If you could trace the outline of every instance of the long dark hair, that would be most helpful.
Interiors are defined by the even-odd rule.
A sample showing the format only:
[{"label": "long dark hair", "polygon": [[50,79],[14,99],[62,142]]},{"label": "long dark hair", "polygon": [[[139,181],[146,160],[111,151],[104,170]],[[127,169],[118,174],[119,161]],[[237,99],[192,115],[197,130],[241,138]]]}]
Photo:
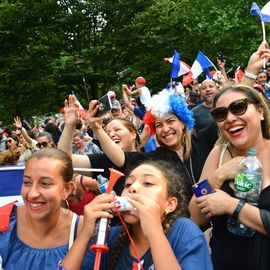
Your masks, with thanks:
[{"label": "long dark hair", "polygon": [[[178,202],[176,209],[172,212],[167,214],[164,219],[162,223],[164,234],[167,234],[170,229],[172,225],[178,217],[189,217],[188,210],[188,205],[189,201],[186,195],[185,185],[186,185],[185,177],[178,172],[172,165],[172,164],[165,161],[146,161],[136,167],[143,165],[149,165],[154,167],[158,169],[162,174],[167,181],[167,187],[168,197],[176,197]],[[122,230],[112,252],[109,263],[109,270],[113,270],[115,269],[120,255],[124,247],[128,242],[128,237],[126,232],[123,228]],[[131,226],[128,226],[129,230],[132,236],[132,230]]]}]

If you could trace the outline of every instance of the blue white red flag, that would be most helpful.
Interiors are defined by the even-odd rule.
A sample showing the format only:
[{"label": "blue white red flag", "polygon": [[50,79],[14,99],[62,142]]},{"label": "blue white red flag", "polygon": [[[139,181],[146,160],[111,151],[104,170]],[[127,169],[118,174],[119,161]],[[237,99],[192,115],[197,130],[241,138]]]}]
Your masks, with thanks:
[{"label": "blue white red flag", "polygon": [[[171,74],[170,78],[177,78],[189,72],[190,70],[190,66],[184,62],[180,60],[180,53],[179,56],[179,60],[178,58],[179,64],[179,69],[178,67],[177,69],[178,65],[176,62],[174,66],[173,64],[173,61],[177,59],[177,55],[176,58],[174,57],[175,55],[172,57],[168,58],[164,58],[164,62],[165,61],[172,63],[171,70]],[[175,69],[174,73],[178,72],[177,73],[177,77],[172,77],[172,70],[174,67]],[[175,73],[174,75],[176,75]]]},{"label": "blue white red flag", "polygon": [[251,7],[250,14],[250,15],[255,16],[260,16],[261,20],[261,21],[266,22],[270,22],[270,0],[260,11],[259,5],[258,7],[257,3],[253,2]]},{"label": "blue white red flag", "polygon": [[187,85],[193,81],[193,80],[197,79],[199,75],[203,72],[205,72],[207,76],[207,78],[212,78],[208,68],[212,66],[215,67],[213,63],[200,51],[197,56],[192,66],[190,71],[183,79],[183,85]]},{"label": "blue white red flag", "polygon": [[77,105],[79,109],[80,116],[84,119],[86,118],[87,113],[84,109],[74,93],[73,91],[72,93],[72,97],[73,95],[74,100]]}]

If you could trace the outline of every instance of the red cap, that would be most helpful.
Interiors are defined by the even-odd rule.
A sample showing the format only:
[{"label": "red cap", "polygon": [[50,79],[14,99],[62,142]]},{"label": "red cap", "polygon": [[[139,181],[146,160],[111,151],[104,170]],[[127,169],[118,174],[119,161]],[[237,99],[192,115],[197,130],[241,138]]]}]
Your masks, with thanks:
[{"label": "red cap", "polygon": [[136,82],[140,84],[145,85],[146,83],[146,79],[143,77],[139,77],[135,79],[135,83]]}]

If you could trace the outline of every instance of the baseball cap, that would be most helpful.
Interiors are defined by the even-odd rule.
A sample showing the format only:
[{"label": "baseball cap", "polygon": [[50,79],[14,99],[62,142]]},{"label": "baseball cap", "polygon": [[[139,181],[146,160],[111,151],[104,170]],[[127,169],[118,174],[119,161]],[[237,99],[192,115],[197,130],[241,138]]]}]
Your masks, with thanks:
[{"label": "baseball cap", "polygon": [[137,77],[134,81],[140,84],[146,84],[146,79],[145,78],[140,76],[141,77]]}]

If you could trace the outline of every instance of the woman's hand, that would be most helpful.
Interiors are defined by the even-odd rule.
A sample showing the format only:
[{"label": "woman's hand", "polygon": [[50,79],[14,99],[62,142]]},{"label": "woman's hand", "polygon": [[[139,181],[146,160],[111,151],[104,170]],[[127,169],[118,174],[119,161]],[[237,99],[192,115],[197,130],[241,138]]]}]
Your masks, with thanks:
[{"label": "woman's hand", "polygon": [[22,124],[21,120],[18,116],[14,118],[14,123],[13,123],[16,128],[18,129],[22,129]]},{"label": "woman's hand", "polygon": [[249,60],[248,65],[246,69],[249,72],[255,75],[257,75],[259,71],[263,66],[263,63],[265,63],[269,61],[270,57],[270,52],[269,47],[267,42],[262,42],[259,47],[257,51],[252,54]]},{"label": "woman's hand", "polygon": [[148,238],[153,237],[155,237],[158,233],[162,232],[163,234],[163,230],[161,220],[161,212],[159,204],[150,199],[145,196],[137,194],[128,194],[129,198],[128,200],[137,210],[143,232]]},{"label": "woman's hand", "polygon": [[96,100],[92,100],[89,104],[89,108],[87,114],[87,120],[89,121],[91,128],[93,131],[94,132],[98,130],[98,129],[102,129],[103,117],[101,117],[97,116],[97,115],[99,108],[98,101]]},{"label": "woman's hand", "polygon": [[103,194],[96,197],[88,204],[84,207],[84,217],[83,226],[81,232],[82,233],[87,237],[91,238],[92,235],[94,230],[96,220],[100,218],[112,218],[113,216],[110,211],[110,209],[114,207],[114,196],[110,194]]},{"label": "woman's hand", "polygon": [[65,100],[64,105],[65,103],[65,124],[70,125],[71,125],[75,126],[77,122],[80,117],[79,114],[79,110],[78,106],[75,102],[74,96],[70,95],[68,100]]},{"label": "woman's hand", "polygon": [[215,216],[227,214],[231,214],[234,210],[238,202],[237,203],[238,200],[232,197],[228,194],[222,190],[216,189],[214,193],[207,195],[199,197],[196,199],[198,207],[200,208],[201,213],[202,213],[208,218]]},{"label": "woman's hand", "polygon": [[237,168],[240,162],[244,157],[245,156],[238,156],[231,159],[216,170],[215,175],[214,181],[215,183],[214,187],[221,187],[223,184],[225,180],[230,180],[234,179],[236,174],[237,174]]}]

